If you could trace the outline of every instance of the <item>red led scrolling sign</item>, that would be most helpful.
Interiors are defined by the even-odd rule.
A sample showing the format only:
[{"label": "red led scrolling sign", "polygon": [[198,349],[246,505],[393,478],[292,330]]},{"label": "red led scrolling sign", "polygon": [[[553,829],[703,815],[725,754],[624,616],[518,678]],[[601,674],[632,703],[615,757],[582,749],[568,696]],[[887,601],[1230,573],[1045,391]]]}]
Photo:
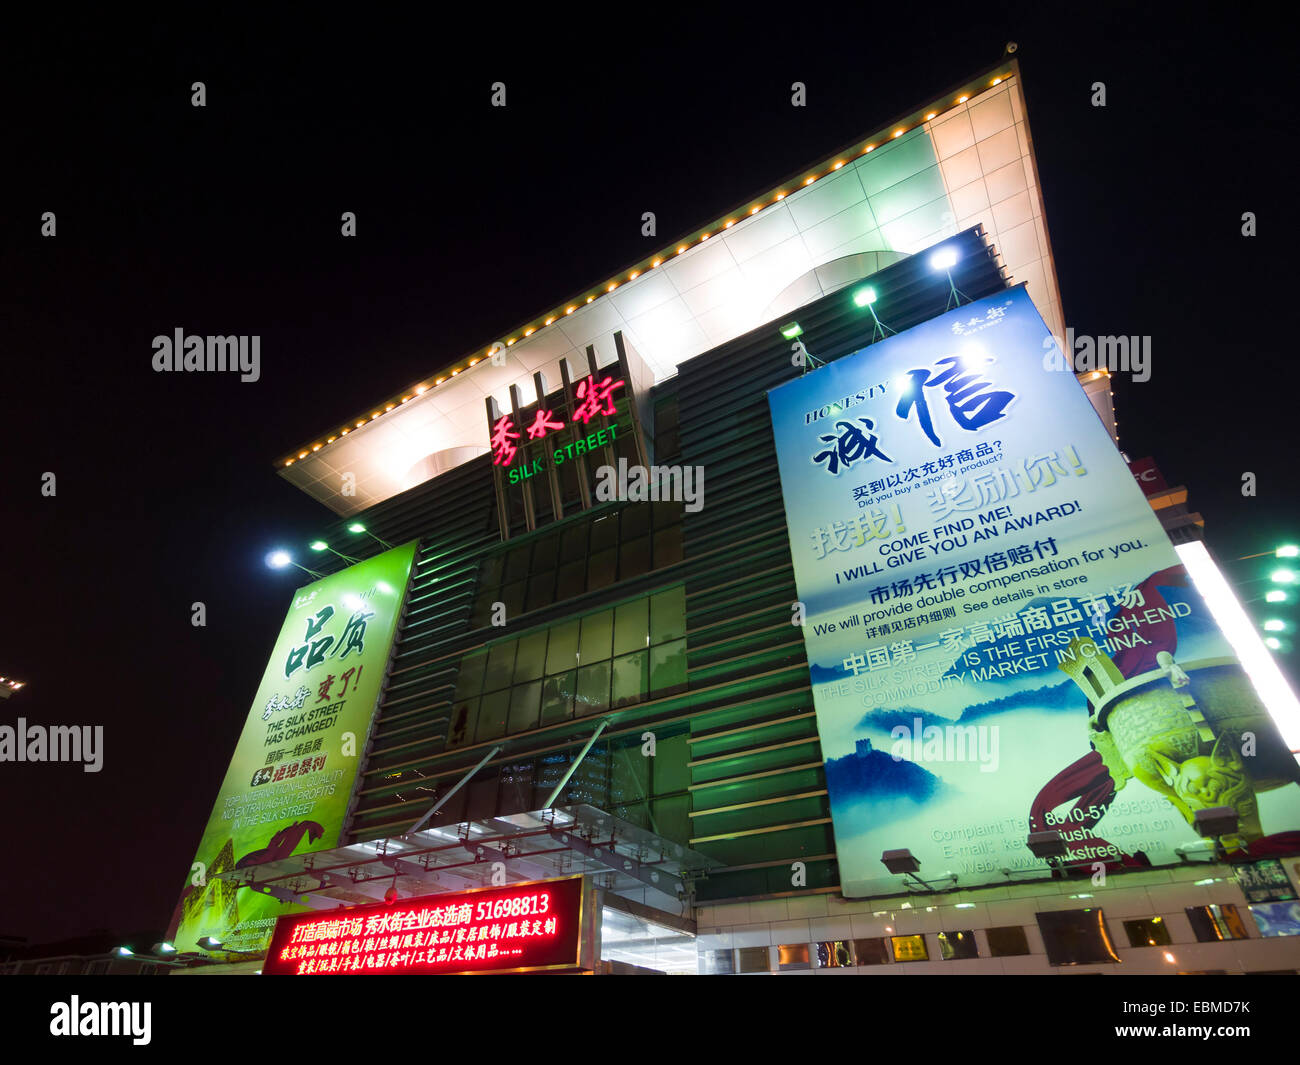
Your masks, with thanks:
[{"label": "red led scrolling sign", "polygon": [[400,902],[279,918],[262,971],[267,975],[420,974],[492,972],[574,968],[578,966],[583,902],[582,877],[430,896]]},{"label": "red led scrolling sign", "polygon": [[[599,380],[593,375],[576,382],[575,391],[578,403],[572,415],[573,421],[588,425],[593,416],[614,416],[616,412],[613,395],[616,390],[625,387],[626,382],[607,376]],[[518,451],[517,441],[522,439],[509,413],[492,423],[490,444],[493,454],[493,465],[505,467],[514,462]],[[552,411],[539,406],[532,422],[524,429],[529,442],[540,440],[550,433],[564,428],[565,424]]]}]

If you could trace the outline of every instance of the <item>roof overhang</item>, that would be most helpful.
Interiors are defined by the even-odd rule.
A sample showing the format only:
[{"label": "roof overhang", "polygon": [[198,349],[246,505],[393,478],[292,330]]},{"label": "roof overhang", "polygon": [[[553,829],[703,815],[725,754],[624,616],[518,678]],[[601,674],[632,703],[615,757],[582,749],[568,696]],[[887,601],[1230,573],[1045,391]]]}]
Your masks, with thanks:
[{"label": "roof overhang", "polygon": [[558,382],[561,360],[583,377],[589,346],[602,365],[613,360],[615,332],[642,359],[655,383],[673,375],[680,364],[976,224],[982,224],[1013,282],[1023,281],[1052,332],[1063,335],[1060,301],[1019,78],[1011,60],[977,81],[859,141],[781,186],[742,205],[724,219],[483,349],[456,366],[369,410],[279,461],[280,474],[343,517],[361,512],[489,450],[484,399],[490,396],[507,409],[512,384],[528,404],[536,400],[533,372]]}]

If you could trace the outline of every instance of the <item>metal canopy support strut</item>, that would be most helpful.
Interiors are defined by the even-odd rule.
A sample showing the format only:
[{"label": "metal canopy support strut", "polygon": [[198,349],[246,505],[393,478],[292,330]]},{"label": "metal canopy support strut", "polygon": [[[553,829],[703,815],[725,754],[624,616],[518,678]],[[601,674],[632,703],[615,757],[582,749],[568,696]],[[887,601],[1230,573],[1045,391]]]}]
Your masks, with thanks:
[{"label": "metal canopy support strut", "polygon": [[601,720],[591,736],[580,752],[551,792],[541,809],[546,810],[551,807],[571,777],[588,753],[595,742],[609,724],[609,720],[606,718]]},{"label": "metal canopy support strut", "polygon": [[484,755],[482,759],[472,768],[415,823],[404,835],[408,838],[421,829],[428,820],[482,768],[485,764],[502,749],[499,744]]}]

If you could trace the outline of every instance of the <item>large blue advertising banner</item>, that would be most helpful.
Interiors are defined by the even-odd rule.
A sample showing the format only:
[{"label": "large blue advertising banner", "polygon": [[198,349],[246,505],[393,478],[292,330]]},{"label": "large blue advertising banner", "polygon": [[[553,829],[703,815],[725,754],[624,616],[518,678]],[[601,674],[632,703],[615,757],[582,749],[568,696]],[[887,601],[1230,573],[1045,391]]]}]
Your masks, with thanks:
[{"label": "large blue advertising banner", "polygon": [[1219,838],[1228,852],[1256,857],[1300,850],[1300,772],[1260,699],[1186,574],[1150,506],[1026,293],[1021,287],[963,306],[771,390],[769,400],[844,895],[896,893],[900,882],[880,861],[884,850],[909,849],[927,882],[954,876],[961,887],[1045,874],[1049,863],[1026,845],[1031,833],[1055,832],[1066,853],[1049,860],[1092,871],[1168,864],[1207,853],[1194,824],[1196,811],[1230,806],[1238,824]]}]

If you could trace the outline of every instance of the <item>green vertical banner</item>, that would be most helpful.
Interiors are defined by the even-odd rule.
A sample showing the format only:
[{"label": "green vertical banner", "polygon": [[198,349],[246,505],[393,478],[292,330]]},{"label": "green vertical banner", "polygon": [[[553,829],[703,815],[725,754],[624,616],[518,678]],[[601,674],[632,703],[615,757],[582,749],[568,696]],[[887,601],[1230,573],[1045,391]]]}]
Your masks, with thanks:
[{"label": "green vertical banner", "polygon": [[174,919],[173,942],[179,951],[196,950],[200,937],[215,936],[227,951],[264,951],[278,916],[303,910],[256,891],[238,888],[221,874],[337,846],[385,674],[417,544],[413,541],[298,589],[279,634],[203,835]]}]

